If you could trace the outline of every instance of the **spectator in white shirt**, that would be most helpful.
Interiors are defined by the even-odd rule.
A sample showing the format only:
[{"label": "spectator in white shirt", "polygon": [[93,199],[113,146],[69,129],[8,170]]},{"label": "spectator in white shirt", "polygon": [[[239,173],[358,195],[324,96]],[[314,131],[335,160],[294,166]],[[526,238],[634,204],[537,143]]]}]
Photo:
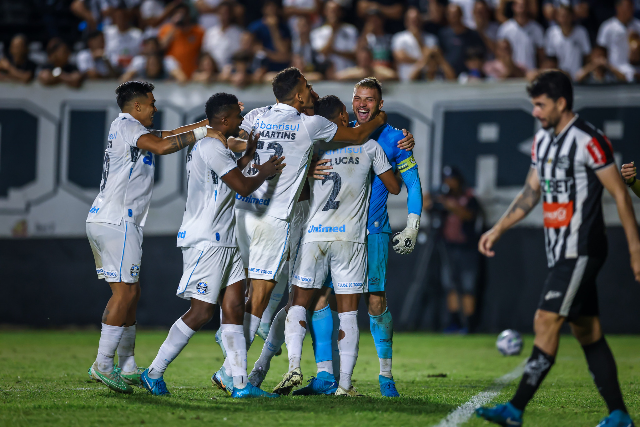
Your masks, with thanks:
[{"label": "spectator in white shirt", "polygon": [[476,28],[476,23],[474,17],[474,12],[475,0],[449,0],[449,3],[454,3],[460,6],[463,16],[463,23],[467,28],[475,30]]},{"label": "spectator in white shirt", "polygon": [[172,15],[176,7],[184,1],[182,0],[173,0],[165,6],[165,3],[161,0],[144,0],[140,7],[140,26],[144,31],[144,37],[156,37],[159,31],[160,26]]},{"label": "spectator in white shirt", "polygon": [[408,81],[414,66],[423,56],[423,47],[431,48],[438,45],[437,38],[435,35],[423,32],[422,27],[423,21],[418,8],[410,7],[405,14],[405,24],[406,30],[395,34],[392,39],[392,52],[397,68],[400,81]]},{"label": "spectator in white shirt", "polygon": [[87,34],[86,39],[87,48],[79,52],[76,58],[77,66],[80,72],[88,79],[104,79],[117,77],[117,74],[113,68],[105,52],[105,42],[103,33],[99,31],[93,31]]},{"label": "spectator in white shirt", "polygon": [[316,29],[311,32],[311,46],[319,53],[318,58],[321,62],[326,58],[330,61],[333,66],[335,73],[355,65],[355,56],[358,39],[358,32],[355,26],[346,23],[342,21],[342,7],[334,1],[329,0],[325,5],[324,9],[326,24]]},{"label": "spectator in white shirt", "polygon": [[574,15],[573,8],[569,5],[562,5],[555,9],[555,20],[558,25],[551,26],[547,30],[545,38],[545,52],[547,56],[554,56],[558,58],[558,65],[560,69],[566,72],[574,79],[580,69],[585,61],[583,60],[590,54],[591,48],[588,34],[585,28],[579,25],[574,25]]},{"label": "spectator in white shirt", "polygon": [[597,40],[597,44],[607,48],[609,62],[617,68],[628,63],[629,53],[629,35],[633,32],[640,34],[640,20],[633,17],[634,11],[634,3],[630,0],[616,0],[616,15],[602,23],[598,32]]},{"label": "spectator in white shirt", "polygon": [[589,5],[588,0],[543,0],[543,14],[548,23],[552,24],[556,23],[556,16],[558,8],[563,7],[568,7],[572,9],[573,14],[577,20],[586,19],[589,15]]},{"label": "spectator in white shirt", "polygon": [[161,80],[172,79],[180,83],[184,83],[188,80],[177,61],[171,56],[163,56],[160,48],[160,44],[157,38],[149,38],[143,42],[141,55],[135,56],[120,79],[122,82],[132,80],[136,78]]},{"label": "spectator in white shirt", "polygon": [[215,26],[219,25],[218,7],[222,2],[224,0],[194,0],[194,4],[199,14],[199,24],[202,28],[206,30]]},{"label": "spectator in white shirt", "polygon": [[243,30],[232,22],[233,16],[233,5],[229,2],[223,2],[218,7],[219,24],[208,29],[205,33],[203,43],[203,51],[209,53],[215,61],[219,70],[231,63],[231,58],[240,48],[240,40]]},{"label": "spectator in white shirt", "polygon": [[319,24],[321,18],[322,2],[314,0],[283,0],[282,2],[283,10],[282,8],[283,17],[287,20],[292,37],[292,41],[295,43],[298,36],[298,18],[305,17],[313,27]]},{"label": "spectator in white shirt", "polygon": [[513,9],[514,17],[503,23],[498,30],[498,39],[507,39],[510,43],[513,49],[513,61],[527,70],[531,70],[536,68],[537,61],[541,61],[544,54],[544,32],[542,26],[531,19],[527,10],[525,0],[513,0]]},{"label": "spectator in white shirt", "polygon": [[142,40],[142,31],[131,26],[131,14],[129,10],[120,6],[112,12],[112,17],[114,25],[108,26],[104,31],[106,53],[113,67],[117,70],[123,70],[127,68],[134,56],[139,53]]}]

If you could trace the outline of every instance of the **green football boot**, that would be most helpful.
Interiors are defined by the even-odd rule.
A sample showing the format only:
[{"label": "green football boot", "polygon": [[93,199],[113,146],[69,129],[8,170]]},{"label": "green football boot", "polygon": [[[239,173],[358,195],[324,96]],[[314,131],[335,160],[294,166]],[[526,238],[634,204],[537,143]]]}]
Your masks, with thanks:
[{"label": "green football boot", "polygon": [[147,368],[137,367],[136,371],[130,372],[123,372],[121,368],[120,369],[116,363],[113,369],[117,369],[122,379],[128,384],[134,386],[141,386],[141,375],[145,370]]},{"label": "green football boot", "polygon": [[114,368],[114,370],[110,373],[104,373],[100,372],[97,368],[97,364],[94,362],[89,371],[91,376],[95,379],[100,381],[112,390],[117,392],[126,394],[130,394],[134,391],[129,384],[127,384],[121,376],[119,370]]}]

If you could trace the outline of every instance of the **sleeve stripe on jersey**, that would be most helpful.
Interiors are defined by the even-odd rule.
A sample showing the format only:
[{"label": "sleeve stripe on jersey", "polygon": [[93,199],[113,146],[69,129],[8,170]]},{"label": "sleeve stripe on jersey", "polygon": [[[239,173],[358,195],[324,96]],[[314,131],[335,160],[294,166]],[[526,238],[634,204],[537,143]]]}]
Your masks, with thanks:
[{"label": "sleeve stripe on jersey", "polygon": [[605,153],[596,137],[593,137],[589,142],[586,147],[592,158],[596,166],[597,165],[604,165],[607,160]]}]

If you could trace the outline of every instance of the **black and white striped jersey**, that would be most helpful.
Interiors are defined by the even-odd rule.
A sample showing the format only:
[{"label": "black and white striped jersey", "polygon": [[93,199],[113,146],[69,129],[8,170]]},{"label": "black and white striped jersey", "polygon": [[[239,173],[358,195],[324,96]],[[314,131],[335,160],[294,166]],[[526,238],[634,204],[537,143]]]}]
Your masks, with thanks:
[{"label": "black and white striped jersey", "polygon": [[573,259],[583,255],[597,257],[606,257],[607,247],[601,202],[603,186],[594,172],[614,163],[612,145],[603,133],[577,116],[556,136],[551,132],[542,129],[536,133],[532,147],[532,166],[537,170],[542,192],[546,252],[549,267],[553,267],[560,259]]}]

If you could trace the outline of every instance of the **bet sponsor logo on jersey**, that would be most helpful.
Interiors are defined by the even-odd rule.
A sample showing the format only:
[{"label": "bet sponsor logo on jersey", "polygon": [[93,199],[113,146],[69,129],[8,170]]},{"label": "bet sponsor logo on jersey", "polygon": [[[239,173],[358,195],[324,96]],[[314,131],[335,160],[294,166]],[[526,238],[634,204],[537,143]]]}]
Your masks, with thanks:
[{"label": "bet sponsor logo on jersey", "polygon": [[318,226],[310,225],[308,230],[307,233],[320,233],[339,232],[343,233],[346,232],[346,226],[345,224],[338,226],[322,226],[320,223]]},{"label": "bet sponsor logo on jersey", "polygon": [[554,196],[566,195],[570,193],[574,187],[574,177],[568,178],[551,178],[543,180],[543,190],[546,194],[550,194]]}]

